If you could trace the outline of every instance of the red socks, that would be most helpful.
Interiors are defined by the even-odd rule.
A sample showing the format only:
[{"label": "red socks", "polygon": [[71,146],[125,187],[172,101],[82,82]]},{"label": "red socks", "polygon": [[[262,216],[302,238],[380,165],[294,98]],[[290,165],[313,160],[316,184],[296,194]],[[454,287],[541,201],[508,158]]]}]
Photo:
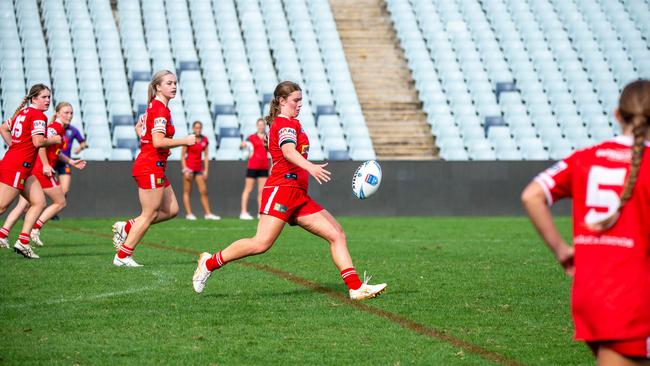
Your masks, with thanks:
[{"label": "red socks", "polygon": [[9,230],[7,228],[3,227],[1,228],[0,229],[0,238],[7,238],[9,234]]},{"label": "red socks", "polygon": [[32,228],[37,230],[41,229],[44,224],[44,222],[39,219],[38,219]]},{"label": "red socks", "polygon": [[30,237],[28,233],[20,233],[19,237],[18,238],[19,242],[24,245],[29,245],[30,239]]},{"label": "red socks", "polygon": [[215,253],[211,258],[206,261],[206,268],[210,271],[212,271],[220,268],[225,265],[222,255],[220,250],[219,252]]},{"label": "red socks", "polygon": [[135,220],[133,219],[129,220],[128,220],[125,226],[125,229],[124,229],[127,234],[129,233],[132,226],[135,222]]},{"label": "red socks", "polygon": [[355,290],[360,288],[362,284],[357,274],[355,269],[352,266],[351,268],[345,269],[341,272],[341,276],[343,279],[345,283],[350,290]]},{"label": "red socks", "polygon": [[134,249],[132,248],[127,247],[124,245],[123,244],[117,254],[118,258],[122,259],[128,257],[132,255]]}]

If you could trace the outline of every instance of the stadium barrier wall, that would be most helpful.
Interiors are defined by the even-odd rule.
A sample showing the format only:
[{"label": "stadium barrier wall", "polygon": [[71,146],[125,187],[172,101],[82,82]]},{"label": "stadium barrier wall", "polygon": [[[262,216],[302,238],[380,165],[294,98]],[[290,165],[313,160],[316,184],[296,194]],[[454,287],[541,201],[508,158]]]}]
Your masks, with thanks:
[{"label": "stadium barrier wall", "polygon": [[[352,175],[361,162],[337,162],[329,162],[327,169],[332,172],[332,181],[321,186],[310,178],[310,195],[333,214],[343,216],[504,216],[524,214],[520,201],[520,193],[527,183],[538,173],[553,163],[546,161],[529,162],[521,161],[513,162],[491,161],[484,162],[402,161],[381,161],[383,177],[380,189],[375,195],[363,201],[355,198],[351,191]],[[66,217],[136,217],[140,211],[136,184],[131,176],[132,162],[93,162],[83,171],[74,170],[69,202],[62,216]],[[208,180],[209,197],[213,212],[224,217],[238,217],[246,167],[245,162],[225,161],[211,161]],[[182,202],[182,180],[180,162],[169,162],[167,172],[181,208],[178,217],[185,217]],[[193,185],[192,206],[195,215],[200,218],[203,214],[196,185]],[[570,201],[564,201],[553,207],[554,214],[570,215]],[[249,212],[254,213],[256,209],[256,189],[249,202]]]}]

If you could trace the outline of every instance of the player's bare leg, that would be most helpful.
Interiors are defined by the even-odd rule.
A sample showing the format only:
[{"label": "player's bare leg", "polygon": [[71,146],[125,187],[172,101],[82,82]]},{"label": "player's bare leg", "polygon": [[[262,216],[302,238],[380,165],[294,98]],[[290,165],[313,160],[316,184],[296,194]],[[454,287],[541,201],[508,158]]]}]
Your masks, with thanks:
[{"label": "player's bare leg", "polygon": [[[246,177],[245,180],[244,188],[242,192],[241,198],[241,202],[240,219],[245,220],[252,220],[253,218],[248,212],[247,208],[250,195],[254,187],[255,182],[255,178]],[[258,208],[259,206],[259,198],[258,200]]]},{"label": "player's bare leg", "polygon": [[202,292],[208,279],[214,270],[222,267],[225,263],[246,257],[263,253],[270,249],[283,229],[285,222],[275,217],[267,215],[262,215],[258,224],[257,231],[254,237],[237,240],[225,249],[212,255],[208,253],[202,253],[199,258],[198,265],[193,277],[193,284],[194,290],[198,293]]},{"label": "player's bare leg", "polygon": [[650,366],[650,360],[632,359],[624,356],[606,347],[601,346],[598,350],[597,357],[597,366]]},{"label": "player's bare leg", "polygon": [[195,215],[193,215],[191,207],[191,200],[190,200],[192,188],[192,183],[194,179],[194,175],[191,173],[183,173],[183,201],[186,217],[186,218],[191,219],[196,219]]},{"label": "player's bare leg", "polygon": [[175,195],[172,186],[164,187],[162,202],[151,225],[166,221],[172,219],[178,215],[179,209],[179,205]]},{"label": "player's bare leg", "polygon": [[364,282],[360,281],[353,265],[352,260],[347,247],[347,240],[342,227],[328,211],[324,209],[316,213],[304,216],[298,217],[296,223],[303,228],[311,233],[324,239],[329,242],[333,262],[339,270],[344,281],[349,289],[350,297],[356,300],[360,300],[374,297],[382,293],[386,289],[387,284],[370,285],[367,283],[369,279],[364,278]]},{"label": "player's bare leg", "polygon": [[17,204],[9,213],[2,226],[0,230],[0,248],[10,248],[8,237],[9,233],[21,216],[26,212],[29,207],[29,202],[23,197],[19,195]]},{"label": "player's bare leg", "polygon": [[65,196],[68,193],[71,185],[71,175],[69,174],[60,174],[58,177],[59,182],[61,187],[64,194]]},{"label": "player's bare leg", "polygon": [[40,258],[33,251],[29,243],[30,239],[29,233],[40,215],[44,209],[46,204],[45,196],[40,184],[37,179],[32,176],[30,176],[25,183],[25,188],[22,193],[22,196],[26,198],[30,206],[26,213],[21,233],[18,240],[14,246],[15,251],[27,258]]},{"label": "player's bare leg", "polygon": [[195,176],[195,181],[197,185],[198,190],[200,194],[200,199],[204,212],[205,218],[211,220],[218,220],[222,218],[213,214],[210,207],[208,196],[208,191],[205,177],[202,175]]},{"label": "player's bare leg", "polygon": [[60,186],[53,187],[44,189],[45,195],[53,202],[44,209],[37,221],[30,234],[32,241],[39,246],[43,246],[43,243],[40,238],[40,230],[45,223],[65,208],[67,204],[65,194]]},{"label": "player's bare leg", "polygon": [[0,214],[3,214],[8,208],[14,200],[20,193],[18,189],[3,183],[0,183]]},{"label": "player's bare leg", "polygon": [[60,186],[44,189],[44,192],[46,195],[52,202],[49,206],[46,207],[39,218],[42,222],[46,222],[66,207],[67,203],[64,191]]},{"label": "player's bare leg", "polygon": [[165,188],[149,189],[143,189],[139,188],[139,196],[142,209],[140,216],[134,219],[132,225],[124,242],[121,246],[119,252],[114,256],[113,264],[117,266],[136,267],[140,266],[131,257],[134,250],[152,223],[158,216],[158,212],[163,203],[163,199],[165,192]]},{"label": "player's bare leg", "polygon": [[235,241],[222,251],[222,255],[225,262],[229,262],[253,255],[261,254],[270,249],[282,231],[285,225],[284,221],[278,218],[268,215],[263,215],[258,224],[256,233],[254,237],[242,239]]},{"label": "player's bare leg", "polygon": [[260,177],[258,178],[257,179],[257,188],[258,192],[257,197],[257,202],[258,206],[256,212],[260,212],[262,195],[265,184],[267,180],[267,177]]}]

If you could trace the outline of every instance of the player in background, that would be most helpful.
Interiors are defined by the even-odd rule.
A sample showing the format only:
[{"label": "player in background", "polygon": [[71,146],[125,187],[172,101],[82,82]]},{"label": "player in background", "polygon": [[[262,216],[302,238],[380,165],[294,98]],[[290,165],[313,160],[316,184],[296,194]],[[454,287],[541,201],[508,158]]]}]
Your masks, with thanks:
[{"label": "player in background", "polygon": [[[65,103],[69,105],[63,109],[58,118],[64,127],[63,141],[61,149],[61,154],[71,159],[71,153],[78,155],[83,149],[87,148],[87,144],[83,135],[77,128],[71,125],[71,123],[73,116],[73,108],[69,103]],[[59,183],[62,189],[64,194],[68,194],[71,184],[71,170],[70,165],[65,158],[60,158],[54,168],[58,176]],[[73,152],[72,147],[75,140],[80,144]]]},{"label": "player in background", "polygon": [[[650,152],[650,81],[640,80],[627,85],[622,92],[615,115],[624,133],[620,136],[588,148],[577,151],[540,174],[526,188],[522,194],[522,201],[533,224],[566,273],[573,277],[572,308],[576,339],[586,341],[596,356],[598,365],[650,365],[650,158],[644,156]],[[555,226],[549,206],[556,201],[568,197],[573,198],[573,248],[567,244]]]},{"label": "player in background", "polygon": [[266,125],[263,119],[259,118],[256,123],[257,132],[247,137],[246,141],[242,142],[240,148],[244,149],[252,146],[252,150],[248,158],[247,169],[244,187],[241,198],[241,212],[239,218],[243,220],[251,220],[254,218],[249,213],[247,208],[250,194],[257,182],[257,208],[259,213],[261,206],[262,191],[269,174],[269,162],[268,153],[265,146],[266,130]]},{"label": "player in background", "polygon": [[255,237],[241,239],[213,255],[202,253],[199,258],[198,265],[193,277],[193,289],[200,294],[203,290],[206,282],[212,273],[227,263],[246,257],[263,253],[270,249],[280,234],[286,223],[299,226],[311,233],[324,239],[329,242],[332,258],[349,290],[349,294],[352,299],[363,299],[375,297],[385,290],[387,284],[369,285],[365,279],[362,284],[355,270],[347,246],[346,237],[341,226],[330,213],[308,196],[308,180],[310,174],[320,184],[330,181],[330,172],[325,169],[327,164],[315,164],[307,160],[309,145],[309,141],[297,118],[302,104],[302,91],[296,83],[285,81],[276,86],[270,109],[270,115],[265,118],[270,127],[268,137],[268,146],[273,162],[273,168],[264,188],[262,198],[262,207]]},{"label": "player in background", "polygon": [[189,146],[183,146],[181,153],[181,162],[183,177],[183,202],[186,214],[186,219],[191,220],[196,220],[196,216],[192,212],[190,198],[193,180],[195,181],[200,194],[200,199],[205,213],[204,218],[207,220],[220,220],[221,217],[213,214],[210,208],[208,196],[207,184],[209,164],[209,156],[207,147],[209,142],[207,138],[201,134],[202,130],[202,123],[196,120],[192,125],[192,129],[196,138],[196,144]]},{"label": "player in background", "polygon": [[138,263],[133,260],[132,253],[150,226],[173,218],[177,215],[179,208],[174,192],[165,174],[167,163],[170,148],[193,145],[196,141],[196,136],[192,134],[180,139],[174,139],[175,128],[172,123],[170,111],[167,106],[170,100],[176,96],[177,84],[177,78],[171,71],[161,70],[154,75],[148,87],[148,97],[149,103],[143,123],[139,121],[141,150],[134,163],[132,173],[138,187],[139,197],[142,210],[139,216],[126,222],[118,221],[112,227],[114,235],[113,243],[118,251],[113,260],[113,264],[117,266],[140,267]]},{"label": "player in background", "polygon": [[[26,212],[22,230],[13,250],[27,258],[34,259],[39,258],[30,245],[30,231],[45,207],[46,203],[43,191],[37,179],[27,179],[32,173],[37,156],[39,148],[61,143],[61,136],[46,137],[47,118],[43,112],[49,108],[51,96],[50,88],[43,84],[35,84],[31,88],[11,118],[0,126],[0,134],[9,147],[0,163],[0,214],[4,213],[16,197],[20,194],[30,203],[30,207]],[[0,243],[0,247],[8,247],[8,243]],[[52,169],[44,174],[52,175]]]},{"label": "player in background", "polygon": [[[43,149],[39,149],[39,155],[44,154],[45,160],[41,157],[36,159],[32,173],[26,180],[36,179],[40,184],[46,196],[50,198],[52,203],[43,210],[33,227],[30,234],[32,242],[38,246],[44,245],[40,238],[40,231],[47,221],[66,207],[66,197],[59,183],[55,174],[45,175],[46,172],[51,172],[59,160],[65,161],[66,163],[78,169],[83,169],[87,163],[82,160],[74,160],[62,154],[61,149],[63,143],[50,145]],[[11,230],[22,214],[29,209],[29,203],[25,198],[21,196],[17,204],[12,211],[8,214],[7,218],[0,229],[0,245],[8,246],[8,235]],[[61,102],[56,106],[54,115],[47,128],[47,138],[51,138],[55,136],[60,136],[63,142],[64,125],[61,121],[64,115],[72,117],[72,106],[66,102]]]}]

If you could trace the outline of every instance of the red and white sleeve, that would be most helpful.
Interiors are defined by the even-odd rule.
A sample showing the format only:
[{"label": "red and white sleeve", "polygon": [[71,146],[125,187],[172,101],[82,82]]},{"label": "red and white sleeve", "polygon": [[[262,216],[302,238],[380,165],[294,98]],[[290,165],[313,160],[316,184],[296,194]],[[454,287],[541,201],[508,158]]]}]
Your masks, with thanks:
[{"label": "red and white sleeve", "polygon": [[47,124],[45,120],[41,120],[39,119],[33,121],[33,125],[31,134],[32,136],[40,134],[41,135],[45,135],[46,133],[46,126]]},{"label": "red and white sleeve", "polygon": [[547,203],[551,205],[558,200],[563,198],[572,196],[571,181],[573,167],[574,155],[572,155],[567,158],[554,164],[554,165],[537,175],[535,181],[539,183],[543,189],[547,199]]},{"label": "red and white sleeve", "polygon": [[153,124],[152,133],[156,133],[156,132],[165,134],[166,132],[167,119],[166,118],[161,116],[162,117],[158,117],[153,120]]}]

